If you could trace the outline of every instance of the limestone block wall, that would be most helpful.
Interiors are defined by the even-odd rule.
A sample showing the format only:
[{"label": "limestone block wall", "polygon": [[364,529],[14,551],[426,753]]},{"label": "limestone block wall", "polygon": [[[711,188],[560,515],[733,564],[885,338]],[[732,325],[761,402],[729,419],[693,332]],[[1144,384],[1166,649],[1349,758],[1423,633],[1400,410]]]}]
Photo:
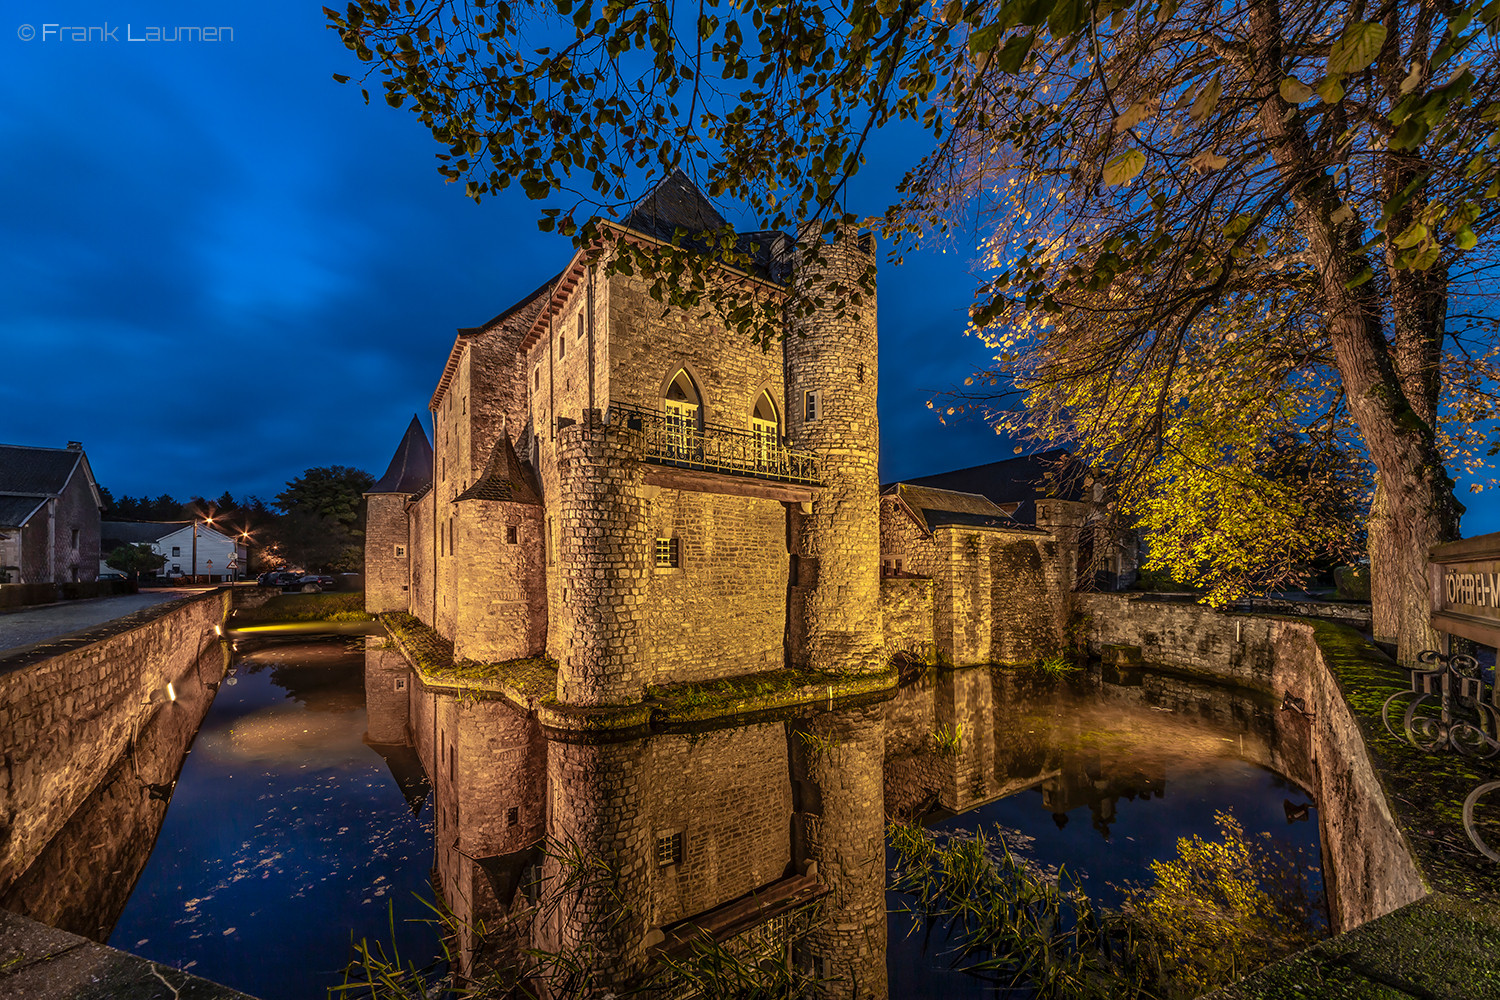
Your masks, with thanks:
[{"label": "limestone block wall", "polygon": [[791,865],[790,819],[792,810],[786,729],[780,722],[716,731],[706,735],[654,736],[642,749],[649,754],[650,786],[642,791],[648,808],[642,817],[651,848],[659,838],[683,834],[683,862],[663,866],[655,856],[644,859],[651,890],[650,925],[660,927],[699,914],[783,877]]},{"label": "limestone block wall", "polygon": [[[55,577],[58,582],[89,582],[97,579],[100,557],[101,533],[100,512],[94,501],[93,491],[89,489],[86,478],[81,469],[76,470],[56,502],[54,525],[56,566]],[[78,532],[77,543],[73,541],[73,530]]]},{"label": "limestone block wall", "polygon": [[454,657],[488,663],[541,654],[546,648],[548,614],[545,585],[544,512],[539,506],[498,501],[470,499],[458,504],[456,556],[458,580],[462,581],[458,592]]},{"label": "limestone block wall", "polygon": [[98,639],[49,656],[35,652],[0,659],[0,833],[0,890],[14,882],[105,777],[137,729],[159,711],[181,711],[162,699],[168,682],[178,683],[198,665],[200,654],[215,643],[214,626],[223,622],[229,609],[229,591],[216,591],[153,607],[98,629]]},{"label": "limestone block wall", "polygon": [[1276,658],[1273,642],[1274,622],[1249,615],[1226,615],[1189,602],[1156,601],[1134,595],[1081,593],[1073,596],[1090,651],[1096,653],[1106,644],[1140,646],[1145,661],[1193,673],[1208,674],[1273,693]]},{"label": "limestone block wall", "polygon": [[[807,511],[793,518],[793,538],[799,567],[797,586],[791,598],[793,664],[839,674],[884,670],[882,630],[880,624],[878,454],[876,301],[872,291],[859,308],[837,316],[837,296],[828,289],[835,282],[852,289],[873,260],[873,245],[852,234],[822,248],[823,262],[815,265],[800,248],[793,278],[795,295],[805,301],[823,298],[828,304],[806,316],[796,315],[784,343],[789,437],[794,446],[817,453],[823,485]],[[815,412],[808,414],[809,398],[815,401]],[[811,230],[802,239],[817,239]]]},{"label": "limestone block wall", "polygon": [[429,489],[417,502],[407,504],[410,545],[410,561],[411,581],[409,587],[410,608],[409,612],[430,626],[435,627],[436,540],[434,536],[435,498],[433,490]]},{"label": "limestone block wall", "polygon": [[659,412],[670,377],[681,367],[690,373],[702,397],[704,422],[748,431],[750,417],[761,391],[769,391],[780,417],[783,434],[787,429],[782,345],[756,346],[746,335],[728,330],[715,318],[679,308],[664,312],[662,304],[650,296],[648,284],[641,276],[616,275],[608,278],[608,397],[601,397]]},{"label": "limestone block wall", "polygon": [[1069,593],[1062,587],[1062,574],[1057,555],[1058,545],[1048,538],[988,538],[990,549],[991,592],[989,610],[991,618],[991,644],[990,661],[996,663],[1027,663],[1036,661],[1058,650],[1062,640],[1060,624],[1068,606]]},{"label": "limestone block wall", "polygon": [[941,561],[935,577],[935,630],[938,647],[956,666],[987,662],[991,651],[991,625],[992,577],[990,563],[991,547],[977,530],[944,528],[934,533]]},{"label": "limestone block wall", "polygon": [[549,507],[549,519],[556,516],[555,568],[547,568],[552,614],[547,651],[559,663],[558,698],[565,703],[588,705],[639,701],[651,674],[646,658],[649,638],[643,626],[648,577],[653,571],[654,549],[640,467],[625,446],[619,429],[582,423],[563,428],[557,435],[556,502]]},{"label": "limestone block wall", "polygon": [[934,580],[925,578],[890,578],[881,579],[881,603],[885,654],[887,658],[899,652],[925,653],[934,643]]},{"label": "limestone block wall", "polygon": [[410,743],[410,704],[414,682],[413,673],[401,652],[383,635],[366,637],[364,678],[367,719],[366,740],[375,744],[405,745]]},{"label": "limestone block wall", "polygon": [[[644,579],[645,599],[641,606],[644,682],[657,684],[701,680],[780,668],[785,663],[785,642],[787,567],[785,508],[778,501],[645,487],[648,544],[653,562]],[[654,566],[654,543],[657,538],[677,539],[680,565],[674,569]]]},{"label": "limestone block wall", "polygon": [[936,575],[941,564],[937,542],[931,535],[923,531],[893,497],[882,497],[880,503],[880,554],[882,575],[898,573],[930,577]]},{"label": "limestone block wall", "polygon": [[408,610],[410,599],[411,552],[405,494],[379,494],[366,497],[365,563],[365,610],[374,613]]}]

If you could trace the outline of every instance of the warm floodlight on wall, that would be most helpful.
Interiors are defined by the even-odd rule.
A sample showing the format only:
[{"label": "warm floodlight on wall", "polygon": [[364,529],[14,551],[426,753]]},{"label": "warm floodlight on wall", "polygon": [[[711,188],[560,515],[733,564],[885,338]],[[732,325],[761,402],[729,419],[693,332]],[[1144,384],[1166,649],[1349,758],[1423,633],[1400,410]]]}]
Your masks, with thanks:
[{"label": "warm floodlight on wall", "polygon": [[222,637],[223,633],[222,626],[221,624],[216,624],[213,626],[213,630],[216,636]]}]

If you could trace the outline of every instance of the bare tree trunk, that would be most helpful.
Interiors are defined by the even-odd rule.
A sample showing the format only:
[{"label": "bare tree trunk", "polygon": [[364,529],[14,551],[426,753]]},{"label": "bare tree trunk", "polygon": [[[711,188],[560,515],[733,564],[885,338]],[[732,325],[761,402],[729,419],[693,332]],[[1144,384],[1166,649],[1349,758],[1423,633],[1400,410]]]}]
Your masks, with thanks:
[{"label": "bare tree trunk", "polygon": [[1402,544],[1390,516],[1384,490],[1376,486],[1367,522],[1367,548],[1370,564],[1370,581],[1373,637],[1380,642],[1395,643],[1400,626],[1398,577],[1396,570],[1397,559],[1396,554]]}]

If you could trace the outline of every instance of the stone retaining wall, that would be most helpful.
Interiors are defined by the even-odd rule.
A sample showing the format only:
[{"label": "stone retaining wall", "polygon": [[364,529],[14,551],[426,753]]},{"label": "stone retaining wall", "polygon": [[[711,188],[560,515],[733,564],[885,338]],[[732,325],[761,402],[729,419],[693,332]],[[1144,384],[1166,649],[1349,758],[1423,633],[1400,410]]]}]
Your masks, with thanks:
[{"label": "stone retaining wall", "polygon": [[102,781],[134,735],[164,704],[166,686],[193,670],[202,652],[215,641],[214,626],[224,622],[232,596],[227,588],[152,607],[66,640],[41,644],[16,655],[0,658],[0,835],[0,892],[13,884]]},{"label": "stone retaining wall", "polygon": [[1330,663],[1330,653],[1317,641],[1313,623],[1220,613],[1195,605],[1151,601],[1123,595],[1078,595],[1080,611],[1086,616],[1083,632],[1091,652],[1097,654],[1107,645],[1139,646],[1146,662],[1268,690],[1279,702],[1287,694],[1302,700],[1308,714],[1294,724],[1306,727],[1311,749],[1311,782],[1317,801],[1325,861],[1324,874],[1334,931],[1344,932],[1425,896],[1428,891],[1365,741]]}]

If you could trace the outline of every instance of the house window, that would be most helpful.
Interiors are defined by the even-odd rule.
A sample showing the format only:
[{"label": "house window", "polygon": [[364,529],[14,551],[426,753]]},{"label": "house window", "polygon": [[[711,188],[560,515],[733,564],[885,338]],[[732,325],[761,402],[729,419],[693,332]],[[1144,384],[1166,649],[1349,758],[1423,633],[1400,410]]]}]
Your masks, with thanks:
[{"label": "house window", "polygon": [[697,454],[699,447],[699,436],[701,408],[701,397],[686,370],[679,369],[668,387],[664,401],[664,411],[666,419],[666,449],[670,455],[686,458]]},{"label": "house window", "polygon": [[657,837],[656,842],[656,855],[658,867],[666,867],[681,864],[684,856],[684,833],[680,831]]},{"label": "house window", "polygon": [[398,691],[403,691],[406,687],[406,678],[402,677],[394,678],[393,690]]},{"label": "house window", "polygon": [[902,573],[902,559],[896,559],[894,565],[895,575],[899,577]]},{"label": "house window", "polygon": [[585,317],[583,311],[580,311],[577,318],[577,338],[581,340],[585,334]]},{"label": "house window", "polygon": [[891,564],[890,560],[882,560],[882,576],[891,576]]},{"label": "house window", "polygon": [[659,568],[676,568],[680,566],[679,551],[679,538],[673,537],[671,538],[656,538],[655,543],[655,565]]},{"label": "house window", "polygon": [[515,525],[509,525],[506,530],[506,542],[509,544],[518,544],[518,527]]},{"label": "house window", "polygon": [[182,573],[180,564],[173,563],[171,572],[174,574],[178,574]]},{"label": "house window", "polygon": [[79,540],[80,530],[77,528],[71,528],[71,546],[73,549],[77,549],[79,545]]},{"label": "house window", "polygon": [[173,546],[171,553],[172,557],[176,558],[181,556],[180,546]]},{"label": "house window", "polygon": [[406,546],[401,544],[395,544],[393,547],[393,554],[395,558],[406,558]]},{"label": "house window", "polygon": [[807,391],[805,395],[805,406],[804,413],[806,422],[817,422],[821,417],[822,412],[821,401],[821,391]]}]

